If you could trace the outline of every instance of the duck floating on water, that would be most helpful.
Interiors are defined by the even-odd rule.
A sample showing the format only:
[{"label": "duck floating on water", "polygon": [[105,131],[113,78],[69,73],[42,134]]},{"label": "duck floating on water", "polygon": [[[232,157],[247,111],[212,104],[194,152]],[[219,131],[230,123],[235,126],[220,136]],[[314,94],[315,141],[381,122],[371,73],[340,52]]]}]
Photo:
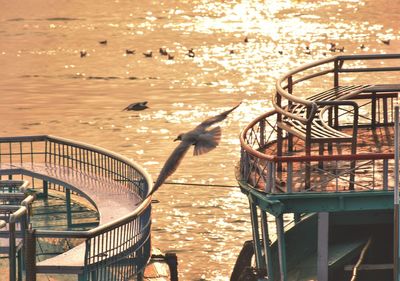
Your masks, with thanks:
[{"label": "duck floating on water", "polygon": [[142,54],[144,55],[144,56],[148,58],[152,57],[152,51],[148,51]]},{"label": "duck floating on water", "polygon": [[188,54],[187,55],[192,58],[196,56],[195,55],[193,48],[192,48],[188,50]]},{"label": "duck floating on water", "polygon": [[168,54],[168,52],[166,48],[162,47],[160,48],[159,49],[159,53],[163,56],[167,56]]},{"label": "duck floating on water", "polygon": [[147,105],[148,102],[146,101],[142,101],[144,102],[139,102],[133,103],[129,105],[125,108],[124,107],[123,111],[139,111],[149,108]]}]

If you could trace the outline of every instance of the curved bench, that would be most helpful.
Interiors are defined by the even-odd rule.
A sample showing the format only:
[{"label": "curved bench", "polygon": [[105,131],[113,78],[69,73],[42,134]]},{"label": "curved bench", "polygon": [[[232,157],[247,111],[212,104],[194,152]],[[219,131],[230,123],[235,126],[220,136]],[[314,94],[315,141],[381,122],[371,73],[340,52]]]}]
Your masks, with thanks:
[{"label": "curved bench", "polygon": [[[323,144],[333,142],[352,142],[352,153],[356,153],[358,114],[358,107],[355,102],[349,100],[371,86],[369,85],[356,85],[354,86],[339,86],[309,97],[305,101],[311,102],[313,110],[310,110],[309,103],[293,102],[286,106],[282,110],[276,102],[274,107],[279,107],[282,118],[277,124],[280,128],[306,142],[306,153],[309,155],[311,151],[311,143],[320,143],[320,154],[323,154]],[[335,128],[339,124],[329,124],[324,121],[321,113],[332,107],[341,105],[352,106],[354,111],[353,128],[353,134],[349,135],[340,131]]]},{"label": "curved bench", "polygon": [[[50,136],[32,136],[34,137],[0,138],[0,144],[11,142],[7,152],[0,148],[0,175],[24,175],[43,180],[44,187],[51,183],[64,187],[66,191],[66,202],[70,201],[70,191],[76,192],[92,203],[99,213],[99,226],[89,231],[65,231],[33,230],[30,237],[32,250],[38,237],[83,238],[85,242],[69,250],[64,253],[40,262],[27,270],[27,275],[31,278],[38,273],[77,274],[79,278],[85,280],[94,275],[115,274],[114,268],[127,267],[128,262],[130,268],[122,273],[118,273],[120,277],[112,280],[125,280],[129,274],[135,274],[142,270],[150,256],[150,241],[151,207],[149,198],[145,200],[151,181],[150,177],[138,166],[128,159],[97,147]],[[35,259],[33,254],[30,258]],[[16,153],[14,146],[18,149]]]}]

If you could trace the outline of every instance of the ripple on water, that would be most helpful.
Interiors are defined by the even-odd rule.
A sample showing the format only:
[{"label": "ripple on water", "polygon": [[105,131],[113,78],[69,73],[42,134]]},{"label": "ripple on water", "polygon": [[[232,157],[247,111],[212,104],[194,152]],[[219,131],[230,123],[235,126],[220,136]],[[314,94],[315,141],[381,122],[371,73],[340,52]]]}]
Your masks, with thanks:
[{"label": "ripple on water", "polygon": [[[328,51],[331,41],[344,48],[345,54],[397,52],[399,36],[399,1],[356,1],[352,0],[324,1],[196,1],[176,1],[160,3],[144,1],[132,6],[129,1],[105,2],[88,0],[84,3],[93,9],[82,8],[82,1],[68,1],[68,9],[63,9],[65,0],[49,6],[46,0],[27,9],[14,6],[19,1],[10,1],[2,8],[0,33],[11,40],[2,41],[0,78],[2,130],[4,135],[49,133],[95,144],[133,158],[156,178],[164,162],[176,145],[171,141],[177,134],[191,129],[207,118],[227,109],[240,100],[243,104],[222,124],[223,136],[220,146],[210,153],[195,158],[189,153],[170,181],[182,183],[204,183],[207,187],[176,185],[165,185],[154,195],[160,202],[153,207],[153,239],[162,250],[178,251],[180,276],[184,280],[228,280],[236,256],[244,241],[251,238],[247,201],[239,189],[209,187],[213,184],[236,184],[233,168],[239,157],[238,133],[257,116],[272,109],[275,79],[288,70],[300,64],[340,53]],[[152,107],[140,113],[120,112],[130,101],[148,99]],[[157,55],[149,60],[138,54],[150,49],[156,52],[162,45],[175,52],[173,61]],[[136,55],[125,56],[125,49],[134,47]],[[109,39],[107,46],[98,46],[99,39]],[[392,45],[384,45],[380,39],[392,38]],[[195,58],[190,58],[187,54],[190,48],[194,48]],[[79,54],[82,49],[88,52],[87,58],[80,58]],[[71,17],[65,17],[58,12],[66,10]],[[311,49],[311,55],[304,52],[306,45]],[[273,218],[269,217],[269,221],[273,227]]]}]

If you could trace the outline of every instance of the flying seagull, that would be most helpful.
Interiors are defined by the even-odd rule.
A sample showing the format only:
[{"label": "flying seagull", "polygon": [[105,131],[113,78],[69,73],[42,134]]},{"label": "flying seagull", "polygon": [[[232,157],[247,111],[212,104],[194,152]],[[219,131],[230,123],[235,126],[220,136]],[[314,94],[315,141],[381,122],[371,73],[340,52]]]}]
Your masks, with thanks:
[{"label": "flying seagull", "polygon": [[130,110],[136,111],[140,111],[150,107],[147,106],[147,101],[143,101],[145,102],[139,102],[130,104],[130,105],[123,109],[123,111],[132,111]]},{"label": "flying seagull", "polygon": [[163,184],[165,180],[175,172],[186,153],[193,144],[194,146],[194,156],[200,155],[208,152],[217,147],[221,138],[221,128],[218,126],[208,130],[209,127],[214,124],[222,121],[234,110],[242,103],[239,103],[238,105],[218,115],[205,120],[192,130],[178,135],[178,137],[173,141],[181,141],[166,161],[155,183],[151,192],[148,196],[152,194]]}]

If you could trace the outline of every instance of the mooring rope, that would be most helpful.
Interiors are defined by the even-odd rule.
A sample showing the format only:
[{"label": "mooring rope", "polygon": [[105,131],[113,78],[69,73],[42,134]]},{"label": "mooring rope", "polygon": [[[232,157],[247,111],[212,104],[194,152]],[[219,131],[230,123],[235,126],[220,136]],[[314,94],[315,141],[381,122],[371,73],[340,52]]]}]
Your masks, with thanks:
[{"label": "mooring rope", "polygon": [[372,236],[370,236],[367,242],[363,248],[360,254],[360,256],[356,264],[353,269],[352,276],[350,281],[355,281],[357,277],[358,271],[359,268],[364,259],[366,252],[368,249],[372,241]]},{"label": "mooring rope", "polygon": [[238,188],[238,186],[236,185],[231,185],[213,184],[209,184],[195,183],[191,183],[173,182],[165,182],[162,184],[173,185],[179,185],[196,186],[214,187],[221,187],[234,188]]}]

